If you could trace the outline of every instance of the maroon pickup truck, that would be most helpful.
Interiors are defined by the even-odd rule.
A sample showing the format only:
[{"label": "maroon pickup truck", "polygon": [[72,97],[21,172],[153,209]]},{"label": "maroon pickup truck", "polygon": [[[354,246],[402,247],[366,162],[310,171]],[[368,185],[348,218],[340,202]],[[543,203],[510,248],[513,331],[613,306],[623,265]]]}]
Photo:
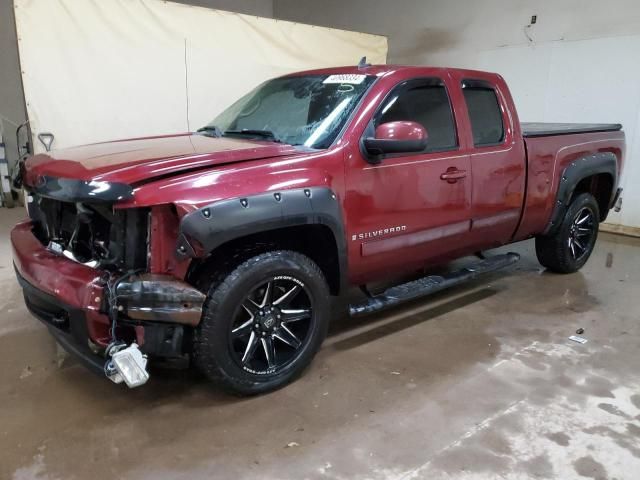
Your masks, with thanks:
[{"label": "maroon pickup truck", "polygon": [[209,378],[230,391],[243,394],[263,393],[288,383],[308,365],[324,339],[330,315],[330,300],[351,285],[360,286],[366,295],[349,309],[354,316],[399,304],[511,264],[519,258],[513,253],[492,256],[444,276],[431,275],[372,295],[366,285],[477,252],[534,237],[539,261],[552,272],[572,273],[584,266],[595,244],[599,225],[620,199],[619,181],[625,147],[624,134],[618,124],[520,124],[508,87],[499,75],[477,71],[419,67],[361,65],[296,73],[267,81],[230,106],[199,132],[101,143],[32,156],[22,165],[21,174],[30,219],[17,225],[11,233],[16,271],[29,310],[47,325],[57,341],[96,371],[133,388],[148,380],[147,363],[174,359],[191,360]]}]

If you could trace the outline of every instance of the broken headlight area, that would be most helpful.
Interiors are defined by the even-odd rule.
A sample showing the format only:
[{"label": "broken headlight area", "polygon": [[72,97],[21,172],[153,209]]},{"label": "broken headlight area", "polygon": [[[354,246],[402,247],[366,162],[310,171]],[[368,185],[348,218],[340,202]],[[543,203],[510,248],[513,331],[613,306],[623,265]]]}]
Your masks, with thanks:
[{"label": "broken headlight area", "polygon": [[121,271],[147,269],[149,210],[144,208],[114,209],[109,204],[99,203],[94,204],[62,201],[32,193],[28,208],[29,215],[33,223],[33,232],[40,242],[51,250],[72,260],[90,267]]}]

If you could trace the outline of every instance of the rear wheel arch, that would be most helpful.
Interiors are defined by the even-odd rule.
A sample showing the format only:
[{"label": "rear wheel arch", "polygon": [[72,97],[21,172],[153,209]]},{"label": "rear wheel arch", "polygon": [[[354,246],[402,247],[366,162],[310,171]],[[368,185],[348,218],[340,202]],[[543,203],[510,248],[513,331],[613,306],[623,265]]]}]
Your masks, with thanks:
[{"label": "rear wheel arch", "polygon": [[618,163],[616,155],[610,152],[600,152],[575,159],[565,168],[560,179],[554,207],[550,221],[543,235],[550,235],[556,232],[570,204],[580,193],[591,193],[596,199],[599,206],[600,216],[599,220],[604,222],[611,206],[618,174]]},{"label": "rear wheel arch", "polygon": [[614,175],[610,172],[604,172],[585,177],[580,180],[574,189],[571,200],[572,200],[582,193],[591,193],[598,203],[600,215],[600,221],[604,221],[610,208],[610,204],[614,191]]}]

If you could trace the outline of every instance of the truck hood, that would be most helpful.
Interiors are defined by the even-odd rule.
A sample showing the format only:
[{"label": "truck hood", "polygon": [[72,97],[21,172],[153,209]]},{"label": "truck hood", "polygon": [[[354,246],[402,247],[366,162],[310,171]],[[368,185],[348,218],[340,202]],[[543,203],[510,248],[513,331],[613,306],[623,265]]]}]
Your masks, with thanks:
[{"label": "truck hood", "polygon": [[227,138],[214,138],[196,134],[183,134],[171,136],[141,138],[93,144],[36,155],[28,159],[25,165],[25,180],[27,185],[35,185],[38,177],[50,177],[89,181],[115,182],[135,186],[135,184],[149,181],[160,176],[164,177],[201,168],[243,161],[285,156],[298,152],[294,146],[270,142]]}]

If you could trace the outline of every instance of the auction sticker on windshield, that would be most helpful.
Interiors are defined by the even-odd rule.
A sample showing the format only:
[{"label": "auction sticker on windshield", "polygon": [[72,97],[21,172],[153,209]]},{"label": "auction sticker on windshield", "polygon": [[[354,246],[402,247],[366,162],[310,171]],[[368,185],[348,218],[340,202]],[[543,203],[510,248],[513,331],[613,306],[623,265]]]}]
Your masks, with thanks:
[{"label": "auction sticker on windshield", "polygon": [[327,77],[323,82],[325,84],[361,84],[365,79],[367,75],[361,74],[335,74]]}]

